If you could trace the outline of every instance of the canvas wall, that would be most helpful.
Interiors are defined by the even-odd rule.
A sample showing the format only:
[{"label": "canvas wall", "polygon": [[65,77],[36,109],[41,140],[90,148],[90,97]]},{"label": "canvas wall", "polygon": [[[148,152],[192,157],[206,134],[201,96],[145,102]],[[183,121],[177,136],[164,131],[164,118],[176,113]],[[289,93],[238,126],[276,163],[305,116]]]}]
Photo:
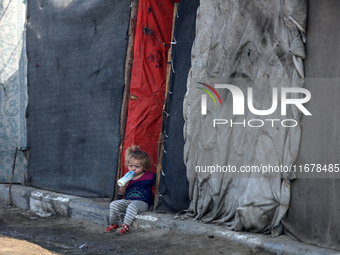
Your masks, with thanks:
[{"label": "canvas wall", "polygon": [[[302,134],[300,152],[296,165],[308,166],[312,164],[331,165],[339,164],[339,153],[340,121],[339,117],[340,75],[340,62],[338,57],[340,53],[339,43],[340,39],[340,28],[339,24],[340,2],[329,0],[324,1],[310,0],[308,11],[307,44],[306,42],[307,57],[305,61],[306,88],[310,90],[312,97],[307,106],[313,115],[302,119]],[[340,225],[338,218],[340,211],[340,173],[330,172],[317,172],[312,173],[298,173],[297,178],[292,184],[291,203],[287,218],[284,222],[287,233],[301,241],[319,246],[340,249],[339,241]]]},{"label": "canvas wall", "polygon": [[188,209],[190,203],[188,190],[189,188],[183,154],[184,148],[184,144],[183,129],[184,125],[183,110],[183,100],[187,89],[186,84],[191,64],[191,51],[196,32],[196,20],[197,8],[199,4],[199,0],[185,0],[179,2],[178,10],[175,23],[174,38],[175,43],[172,47],[172,64],[168,98],[165,110],[167,113],[164,123],[165,128],[164,137],[164,149],[163,154],[162,169],[160,177],[160,196],[159,194],[160,207],[172,211],[179,211]]},{"label": "canvas wall", "polygon": [[97,0],[93,1],[69,0],[50,0],[46,1],[28,1],[27,26],[28,86],[29,99],[28,114],[29,161],[28,172],[28,183],[34,187],[82,196],[97,197],[113,196],[120,140],[120,113],[124,83],[124,67],[127,44],[130,9],[130,2],[125,0]]}]

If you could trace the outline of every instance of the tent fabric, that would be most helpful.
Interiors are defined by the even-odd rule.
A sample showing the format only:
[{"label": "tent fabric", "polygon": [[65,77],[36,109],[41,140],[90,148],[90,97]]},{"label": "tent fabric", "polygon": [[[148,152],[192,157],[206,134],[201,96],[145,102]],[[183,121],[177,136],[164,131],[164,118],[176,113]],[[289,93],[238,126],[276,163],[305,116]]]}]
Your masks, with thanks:
[{"label": "tent fabric", "polygon": [[[26,121],[25,117],[28,97],[27,96],[27,70],[25,26],[26,10],[26,5],[24,1],[16,1],[4,0],[0,2],[0,183],[9,183],[12,178],[12,169],[15,158],[15,166],[12,182],[24,184],[25,180],[27,162],[24,151],[27,145],[26,128]],[[18,150],[16,157],[15,156],[16,147]]]},{"label": "tent fabric", "polygon": [[162,174],[160,175],[159,204],[162,208],[165,204],[170,210],[179,211],[187,209],[190,203],[188,191],[189,187],[186,175],[186,168],[184,164],[183,153],[184,145],[183,128],[184,124],[183,111],[183,102],[186,91],[186,85],[188,74],[191,64],[191,50],[193,42],[195,38],[195,27],[197,8],[199,4],[199,0],[184,0],[179,3],[178,10],[176,17],[174,32],[174,41],[177,43],[172,45],[172,70],[168,96],[165,110],[168,114],[164,121],[165,131],[164,153],[162,159]]},{"label": "tent fabric", "polygon": [[82,196],[95,197],[113,197],[116,171],[118,164],[118,153],[120,141],[120,112],[124,82],[124,67],[128,36],[127,32],[129,23],[130,2],[125,0],[96,0],[92,1],[70,0],[50,0],[46,1],[28,1],[27,31],[28,79],[29,95],[28,118],[29,157],[28,180],[31,185],[38,188]]},{"label": "tent fabric", "polygon": [[[340,2],[328,0],[324,1],[309,0],[308,9],[308,24],[307,28],[308,38],[306,46],[307,56],[305,63],[306,87],[312,93],[312,99],[308,104],[308,108],[313,115],[302,119],[303,134],[301,138],[301,145],[297,165],[308,166],[312,164],[319,164],[323,166],[331,164],[339,164],[339,150],[340,120],[338,112],[340,108],[339,96],[340,72],[340,61],[338,57],[340,53],[339,43],[340,39],[340,29],[339,25]],[[313,173],[297,173],[297,179],[292,182],[292,194],[290,207],[287,217],[283,222],[286,233],[303,242],[319,246],[340,250],[340,222],[338,218],[340,210],[340,172],[325,173],[324,170],[322,174],[315,172]]]},{"label": "tent fabric", "polygon": [[[205,172],[203,167],[216,166],[232,166],[239,170],[241,166],[279,165],[288,166],[294,163],[298,154],[301,131],[299,123],[301,114],[295,106],[288,107],[284,119],[295,119],[297,126],[289,128],[284,127],[280,124],[273,126],[266,124],[259,127],[252,127],[246,123],[253,119],[283,119],[279,110],[269,115],[259,116],[249,111],[246,103],[244,115],[233,114],[233,103],[232,94],[226,89],[216,89],[223,103],[215,106],[213,101],[207,99],[207,114],[202,116],[201,102],[202,90],[195,87],[203,87],[199,82],[213,86],[217,84],[233,84],[247,96],[247,87],[253,87],[253,100],[255,109],[266,110],[272,106],[272,87],[302,87],[304,83],[303,65],[306,18],[306,1],[291,0],[278,3],[273,1],[223,1],[200,1],[196,24],[197,32],[193,47],[191,69],[189,73],[184,105],[185,125],[184,129],[185,143],[184,154],[189,182],[189,194],[191,201],[187,217],[192,217],[203,222],[223,224],[229,229],[264,233],[276,236],[282,232],[281,220],[287,212],[290,199],[290,182],[295,174],[282,172],[266,173],[248,172],[237,175],[225,172],[217,174]],[[213,119],[227,119],[229,124],[213,126]],[[242,124],[231,126],[231,122]]]},{"label": "tent fabric", "polygon": [[[126,126],[123,151],[133,145],[139,145],[140,149],[146,151],[149,155],[153,165],[151,170],[156,173],[156,168],[158,149],[159,133],[160,135],[164,100],[167,60],[167,56],[171,40],[174,1],[170,0],[140,0],[139,2],[134,49],[134,57],[131,76],[130,95],[128,107],[128,114]],[[125,157],[123,154],[122,159],[122,175],[126,174],[127,170],[124,164]]]}]

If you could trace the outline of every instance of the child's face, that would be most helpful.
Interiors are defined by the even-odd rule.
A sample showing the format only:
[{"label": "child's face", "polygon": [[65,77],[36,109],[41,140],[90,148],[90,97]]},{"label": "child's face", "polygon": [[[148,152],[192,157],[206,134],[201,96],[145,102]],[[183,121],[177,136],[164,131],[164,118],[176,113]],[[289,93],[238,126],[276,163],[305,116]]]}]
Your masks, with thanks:
[{"label": "child's face", "polygon": [[137,176],[143,173],[144,171],[144,169],[140,161],[141,160],[134,159],[136,158],[131,158],[128,162],[128,169],[129,171],[133,171],[135,174],[135,176]]}]

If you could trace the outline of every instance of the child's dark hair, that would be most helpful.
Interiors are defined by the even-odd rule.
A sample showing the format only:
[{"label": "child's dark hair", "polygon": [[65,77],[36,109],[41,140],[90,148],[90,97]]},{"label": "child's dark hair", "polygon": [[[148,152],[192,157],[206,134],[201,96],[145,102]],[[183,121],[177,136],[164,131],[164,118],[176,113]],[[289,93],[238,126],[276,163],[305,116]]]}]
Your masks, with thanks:
[{"label": "child's dark hair", "polygon": [[151,170],[151,161],[147,153],[139,149],[139,146],[135,145],[132,146],[126,149],[125,154],[125,165],[127,166],[129,162],[130,159],[133,158],[140,161],[144,169],[144,170],[149,171]]}]

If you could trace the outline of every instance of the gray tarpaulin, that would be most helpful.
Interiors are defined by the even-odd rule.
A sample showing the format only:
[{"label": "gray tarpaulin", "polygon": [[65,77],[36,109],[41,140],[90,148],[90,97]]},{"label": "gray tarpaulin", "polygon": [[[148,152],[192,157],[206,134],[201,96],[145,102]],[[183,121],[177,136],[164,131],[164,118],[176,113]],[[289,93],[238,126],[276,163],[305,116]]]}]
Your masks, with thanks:
[{"label": "gray tarpaulin", "polygon": [[[340,164],[339,156],[340,146],[339,140],[340,132],[340,120],[339,115],[340,103],[339,99],[340,95],[340,49],[339,45],[340,41],[340,1],[326,0],[321,1],[315,0],[309,0],[307,33],[308,37],[306,48],[308,57],[305,62],[306,82],[306,87],[312,93],[312,99],[307,106],[314,116],[303,118],[301,123],[303,130],[300,152],[297,164],[312,168],[312,164],[320,164],[324,168],[331,170],[330,165]],[[340,207],[340,173],[331,172],[327,174],[323,171],[319,173],[315,171],[313,173],[298,173],[297,179],[292,182],[292,195],[290,208],[284,224],[286,232],[303,242],[325,247],[334,248],[340,250],[340,223],[339,219]],[[331,178],[332,174],[337,178]]]},{"label": "gray tarpaulin", "polygon": [[25,149],[27,141],[26,134],[26,121],[25,117],[27,102],[27,72],[25,28],[26,8],[25,1],[18,1],[4,0],[0,2],[0,183],[7,183],[11,181],[13,163],[15,156],[16,147],[18,150],[13,178],[13,183],[24,183],[26,168],[26,158],[23,151]]},{"label": "gray tarpaulin", "polygon": [[[253,87],[253,103],[255,109],[266,110],[272,107],[272,88],[277,87],[279,92],[281,87],[300,87],[304,86],[303,61],[305,57],[304,47],[306,19],[306,1],[291,0],[287,1],[270,1],[218,0],[216,1],[200,1],[196,24],[196,37],[192,51],[192,61],[187,86],[188,88],[184,103],[185,126],[184,131],[186,141],[184,150],[191,202],[188,215],[202,221],[222,224],[231,229],[270,233],[274,236],[282,232],[281,220],[288,208],[290,199],[290,183],[294,175],[288,172],[264,173],[245,173],[239,178],[235,178],[226,172],[218,175],[196,170],[199,165],[204,171],[204,166],[232,166],[239,170],[241,166],[281,165],[287,166],[295,162],[298,152],[301,132],[299,121],[301,113],[295,106],[287,107],[287,114],[282,117],[279,108],[269,116],[258,116],[249,111],[246,103],[244,115],[233,115],[233,96],[225,89],[216,89],[221,98],[223,105],[215,105],[209,95],[207,101],[207,115],[201,115],[201,95],[206,93],[196,87],[204,87],[198,81],[213,86],[217,84],[234,84],[247,96],[247,87]],[[296,127],[286,128],[279,121],[273,126],[267,122],[261,127],[251,127],[247,121],[254,119],[270,119],[293,119],[298,123]],[[213,119],[227,119],[229,124],[213,127]],[[231,127],[231,121],[239,123]],[[260,121],[250,123],[258,126]]]},{"label": "gray tarpaulin", "polygon": [[29,161],[28,175],[30,184],[35,187],[77,195],[99,197],[112,196],[114,187],[120,141],[119,128],[120,113],[124,83],[124,67],[127,43],[127,32],[129,21],[130,1],[124,0],[95,0],[91,1],[73,0],[48,0],[46,1],[28,1],[27,30],[28,79],[29,94],[28,115]]}]

